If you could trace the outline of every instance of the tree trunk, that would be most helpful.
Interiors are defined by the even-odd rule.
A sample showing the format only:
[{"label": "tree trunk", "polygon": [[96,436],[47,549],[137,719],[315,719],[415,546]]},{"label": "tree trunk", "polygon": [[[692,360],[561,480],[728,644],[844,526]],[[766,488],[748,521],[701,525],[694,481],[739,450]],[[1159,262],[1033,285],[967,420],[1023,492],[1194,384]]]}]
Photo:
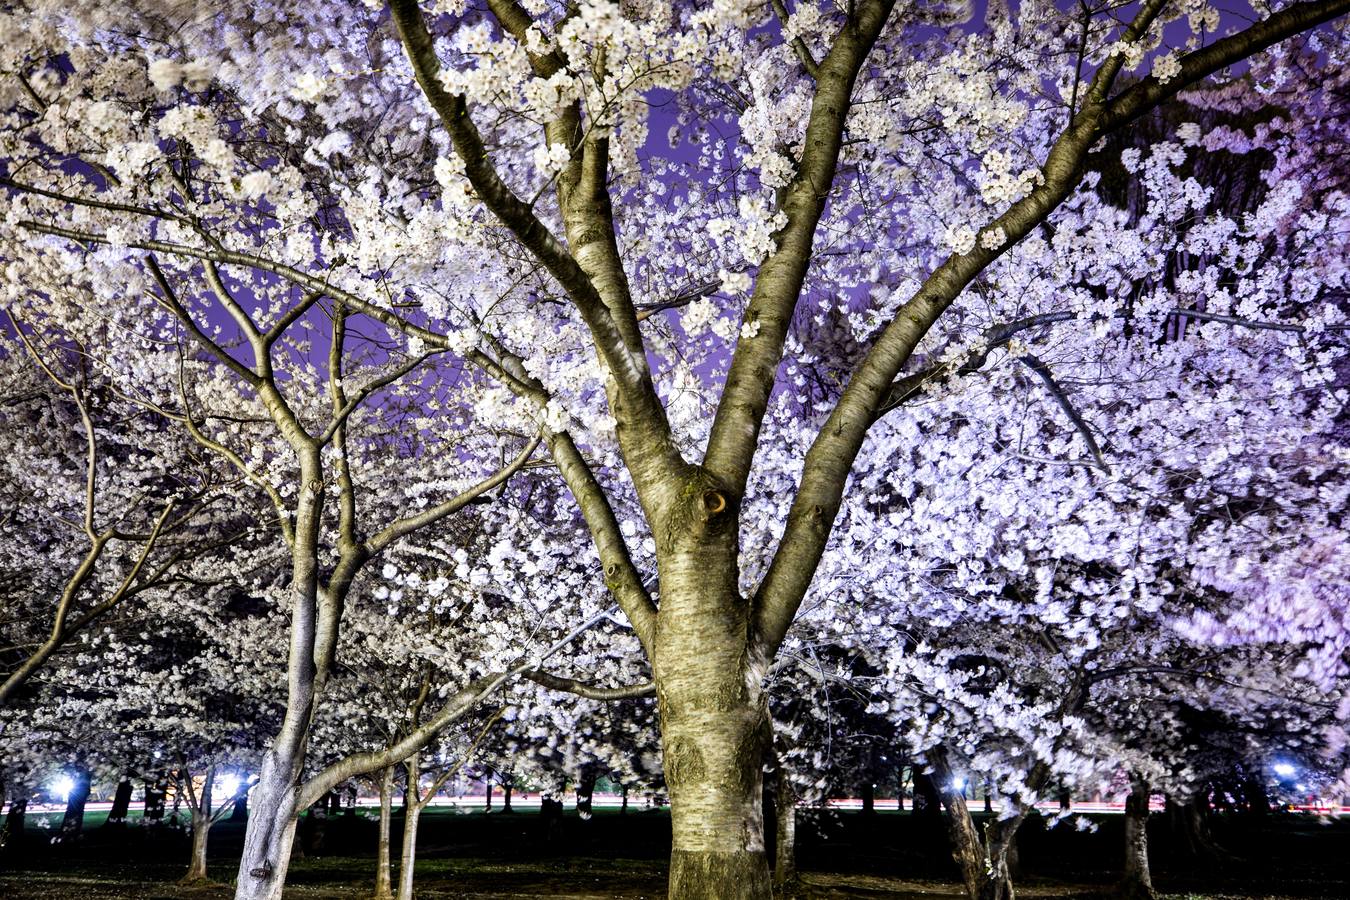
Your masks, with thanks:
[{"label": "tree trunk", "polygon": [[491,777],[489,776],[485,783],[485,811],[490,811],[492,807],[492,791],[493,783]]},{"label": "tree trunk", "polygon": [[781,891],[791,886],[797,879],[795,860],[796,798],[793,791],[790,779],[784,767],[780,763],[775,784],[776,790],[774,805],[776,825],[775,832],[775,860],[773,874],[774,888]]},{"label": "tree trunk", "polygon": [[133,792],[133,787],[129,777],[124,776],[119,782],[116,789],[113,803],[106,821],[107,825],[122,825],[126,823]]},{"label": "tree trunk", "polygon": [[1179,848],[1181,854],[1206,865],[1215,864],[1228,855],[1218,847],[1210,834],[1206,820],[1208,808],[1208,789],[1200,789],[1189,799],[1179,803],[1171,797],[1167,798],[1168,814],[1173,833],[1173,845]]},{"label": "tree trunk", "polygon": [[871,773],[868,773],[868,779],[862,784],[862,814],[869,817],[875,813],[875,785],[871,780]]},{"label": "tree trunk", "polygon": [[19,796],[11,799],[0,836],[0,849],[13,850],[19,847],[23,842],[25,831],[26,819],[27,797]]},{"label": "tree trunk", "polygon": [[621,789],[621,800],[620,815],[623,815],[627,813],[629,802],[629,788],[627,784],[624,784]]},{"label": "tree trunk", "polygon": [[376,875],[374,900],[392,900],[391,860],[392,798],[395,774],[395,766],[390,766],[382,771],[379,784],[380,812]]},{"label": "tree trunk", "polygon": [[930,775],[922,771],[920,765],[915,765],[912,769],[912,777],[914,800],[912,807],[913,814],[926,816],[935,819],[941,816],[942,804],[941,798],[933,779]]},{"label": "tree trunk", "polygon": [[208,811],[194,809],[191,814],[192,842],[190,864],[187,872],[183,879],[186,884],[207,881],[207,852],[209,832],[211,827],[211,817]]},{"label": "tree trunk", "polygon": [[1259,774],[1251,773],[1244,779],[1243,789],[1249,813],[1259,819],[1266,817],[1270,814],[1270,799],[1263,779]]},{"label": "tree trunk", "polygon": [[[668,557],[661,576],[662,600],[652,658],[661,715],[664,768],[671,803],[672,845],[669,884],[670,900],[760,900],[772,895],[772,879],[765,848],[762,765],[772,737],[762,677],[769,664],[748,647],[748,606],[737,590],[735,541],[716,541]],[[676,531],[710,526],[696,523],[673,526]]]},{"label": "tree trunk", "polygon": [[1013,818],[986,822],[985,828],[983,868],[979,890],[972,900],[1015,900],[1011,871],[1012,860],[1015,856],[1015,835],[1025,814],[1019,814]]},{"label": "tree trunk", "polygon": [[507,775],[502,782],[502,806],[501,813],[508,814],[514,812],[511,804],[512,798],[514,775]]},{"label": "tree trunk", "polygon": [[577,798],[576,805],[577,815],[584,821],[588,821],[592,818],[593,810],[593,797],[597,776],[594,766],[585,766],[581,772],[576,793]]},{"label": "tree trunk", "polygon": [[1147,825],[1149,814],[1149,791],[1147,783],[1140,778],[1134,778],[1125,805],[1125,861],[1120,893],[1125,900],[1155,900],[1156,894],[1152,885],[1149,867],[1147,843]]},{"label": "tree trunk", "polygon": [[279,900],[294,842],[299,811],[295,809],[296,796],[295,773],[300,765],[294,747],[282,744],[275,747],[265,756],[257,786],[253,790],[251,807],[236,885],[235,900]]},{"label": "tree trunk", "polygon": [[68,796],[61,828],[61,841],[77,840],[82,837],[84,813],[90,790],[90,773],[86,766],[76,766],[72,773],[73,786]]},{"label": "tree trunk", "polygon": [[143,807],[143,822],[147,824],[159,824],[164,817],[166,792],[167,786],[163,778],[157,776],[153,781],[147,779],[144,784]]},{"label": "tree trunk", "polygon": [[248,796],[251,785],[246,778],[241,780],[233,798],[233,805],[229,820],[239,822],[246,821],[248,817]]},{"label": "tree trunk", "polygon": [[413,890],[415,869],[417,832],[422,808],[421,803],[415,802],[408,806],[403,832],[397,900],[413,900],[414,895]]},{"label": "tree trunk", "polygon": [[311,445],[296,450],[299,461],[299,497],[295,505],[291,559],[291,615],[287,673],[287,705],[281,728],[263,757],[258,783],[254,788],[236,884],[235,900],[280,900],[296,832],[299,788],[313,715],[338,637],[337,620],[346,588],[329,580],[329,589],[320,602],[318,552],[324,494],[323,472],[318,450]]},{"label": "tree trunk", "polygon": [[947,824],[953,857],[960,871],[969,900],[1015,900],[1011,877],[1010,857],[1015,851],[1015,836],[1024,814],[1019,814],[1011,819],[989,820],[984,823],[983,838],[970,813],[963,791],[953,788],[953,778],[942,749],[936,747],[927,754],[934,771],[929,783],[937,786],[947,817]]}]

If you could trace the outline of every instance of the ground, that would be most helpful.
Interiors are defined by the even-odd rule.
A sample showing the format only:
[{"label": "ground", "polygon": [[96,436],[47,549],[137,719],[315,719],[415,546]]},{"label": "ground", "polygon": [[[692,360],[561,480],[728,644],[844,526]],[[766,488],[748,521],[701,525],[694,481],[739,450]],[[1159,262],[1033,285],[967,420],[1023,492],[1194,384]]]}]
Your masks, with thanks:
[{"label": "ground", "polygon": [[[586,824],[570,815],[550,828],[533,811],[509,815],[431,811],[424,817],[416,880],[418,898],[597,900],[664,897],[668,819],[661,811],[601,814]],[[21,852],[6,852],[0,874],[0,897],[56,900],[226,900],[242,833],[239,823],[222,822],[212,833],[211,876],[219,882],[190,888],[175,883],[186,866],[187,836],[177,830],[106,826],[93,814],[79,846],[52,845],[49,831],[32,829]],[[1152,825],[1157,886],[1170,898],[1293,900],[1350,897],[1350,821],[1322,824],[1302,816],[1216,823],[1216,834],[1234,855],[1207,866],[1171,856],[1165,822],[1155,815]],[[798,897],[922,900],[961,896],[937,826],[906,813],[835,813],[809,824],[799,852],[803,873]],[[1097,830],[1085,832],[1033,822],[1024,830],[1019,898],[1066,900],[1107,897],[1115,879],[1120,817],[1096,818]],[[306,827],[307,853],[292,864],[286,897],[298,900],[364,900],[373,887],[375,822],[360,814],[328,820],[321,836]]]}]

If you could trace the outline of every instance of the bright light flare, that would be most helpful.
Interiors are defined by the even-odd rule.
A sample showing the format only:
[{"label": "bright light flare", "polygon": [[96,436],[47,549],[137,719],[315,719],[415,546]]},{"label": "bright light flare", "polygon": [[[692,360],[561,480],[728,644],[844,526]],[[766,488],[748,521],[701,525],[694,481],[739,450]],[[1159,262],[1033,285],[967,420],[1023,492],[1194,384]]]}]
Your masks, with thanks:
[{"label": "bright light flare", "polygon": [[1273,770],[1276,775],[1283,778],[1287,778],[1295,774],[1296,770],[1295,766],[1287,762],[1280,762],[1273,765]]},{"label": "bright light flare", "polygon": [[61,775],[52,782],[49,787],[49,791],[52,795],[60,798],[61,802],[68,802],[70,793],[72,792],[75,786],[74,780],[69,775]]},{"label": "bright light flare", "polygon": [[966,787],[967,781],[964,777],[954,777],[952,784],[954,789],[958,790],[962,790]]},{"label": "bright light flare", "polygon": [[213,792],[217,798],[232,798],[239,789],[241,782],[241,778],[236,775],[224,775],[215,782]]}]

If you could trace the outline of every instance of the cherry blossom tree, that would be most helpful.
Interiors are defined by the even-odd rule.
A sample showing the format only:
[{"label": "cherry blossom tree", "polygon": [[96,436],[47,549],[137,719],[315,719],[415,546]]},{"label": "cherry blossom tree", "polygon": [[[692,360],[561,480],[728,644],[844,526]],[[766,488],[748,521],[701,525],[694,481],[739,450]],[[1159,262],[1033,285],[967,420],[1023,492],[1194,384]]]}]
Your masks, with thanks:
[{"label": "cherry blossom tree", "polygon": [[[1344,14],[1343,0],[1293,2],[1231,29],[1212,6],[1152,0],[1127,8],[992,5],[984,23],[952,31],[968,11],[946,4],[665,4],[439,3],[429,17],[415,0],[314,11],[277,4],[61,4],[3,23],[7,214],[0,238],[9,295],[21,311],[75,294],[122,301],[148,293],[203,350],[182,368],[225,372],[213,381],[280,436],[261,481],[292,551],[293,645],[288,718],[264,765],[237,895],[275,897],[289,844],[312,710],[327,681],[345,597],[364,563],[415,527],[431,526],[526,464],[499,462],[537,428],[589,531],[603,582],[630,622],[655,681],[673,822],[671,897],[768,897],[760,769],[771,738],[767,678],[795,620],[844,576],[885,575],[901,599],[934,607],[924,572],[829,548],[861,544],[864,507],[910,504],[940,523],[961,480],[1012,464],[1040,473],[1032,505],[1093,507],[1049,538],[1083,562],[1091,611],[1068,625],[1079,648],[1116,609],[1152,606],[1167,568],[1128,561],[1126,489],[1176,496],[1167,465],[1135,459],[1130,404],[1156,385],[1169,400],[1207,378],[1257,383],[1252,370],[1275,356],[1297,357],[1273,384],[1272,442],[1295,455],[1282,415],[1331,378],[1327,334],[1344,320],[1333,296],[1340,269],[1309,266],[1306,235],[1327,225],[1303,219],[1297,178],[1278,181],[1251,218],[1176,226],[1204,208],[1204,185],[1174,173],[1187,151],[1172,141],[1119,160],[1159,197],[1147,220],[1098,202],[1089,168],[1104,139],[1207,79],[1238,83],[1229,68]],[[399,436],[425,459],[477,460],[478,486],[357,540],[353,455],[352,415],[363,403],[443,353],[440,387],[414,392]],[[870,544],[921,546],[927,559],[969,558],[1015,510],[993,496],[942,531],[891,520]],[[994,559],[1052,616],[1058,599],[1046,544],[1028,527]],[[291,342],[288,367],[272,360],[281,335],[324,312],[330,320],[326,371],[302,365],[309,343]],[[1225,265],[1158,280],[1159,259],[1181,239],[1212,248]],[[996,566],[964,564],[942,590],[981,597],[982,619],[996,621],[1016,599],[973,588]],[[1104,415],[1086,419],[1062,374],[1086,371],[1106,349],[1103,384]],[[922,397],[952,394],[993,439],[960,420],[921,425],[902,408]],[[1186,568],[1239,556],[1222,529],[1202,530]],[[352,321],[380,348],[361,383],[346,359]],[[1035,405],[977,389],[992,358],[995,380],[1040,385]],[[649,152],[652,102],[668,102],[673,153]],[[245,458],[184,402],[175,412],[214,449]],[[1162,445],[1190,468],[1225,464],[1218,447]],[[1289,257],[1251,271],[1272,234]],[[332,544],[322,534],[330,485],[340,511]],[[1158,549],[1188,532],[1157,528],[1147,538]],[[843,336],[820,357],[812,345],[826,328]],[[1289,333],[1311,339],[1309,354],[1286,353]],[[1156,380],[1153,367],[1189,375],[1178,386]],[[1315,402],[1301,411],[1321,422],[1335,412]],[[1163,328],[1193,339],[1151,344]],[[1093,478],[1126,472],[1098,495]],[[960,613],[931,609],[929,628]],[[1100,597],[1107,582],[1132,601]],[[1224,505],[1198,489],[1189,502]],[[1260,558],[1291,562],[1276,546]]]}]

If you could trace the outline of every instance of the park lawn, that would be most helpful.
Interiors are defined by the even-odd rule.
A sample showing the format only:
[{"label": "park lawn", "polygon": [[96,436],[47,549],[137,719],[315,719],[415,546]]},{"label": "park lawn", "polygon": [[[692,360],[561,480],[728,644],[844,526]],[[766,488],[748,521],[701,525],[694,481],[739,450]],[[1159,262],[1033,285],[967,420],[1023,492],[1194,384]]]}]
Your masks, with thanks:
[{"label": "park lawn", "polygon": [[[666,811],[600,812],[590,824],[568,815],[555,832],[546,832],[533,810],[507,815],[431,809],[420,830],[417,893],[420,898],[550,898],[554,900],[664,898],[670,823]],[[104,828],[100,814],[89,814],[85,840],[76,846],[55,846],[36,828],[22,854],[0,863],[0,900],[228,900],[242,838],[242,823],[223,821],[212,830],[210,872],[218,883],[188,887],[177,884],[187,862],[187,835],[182,829]],[[961,900],[941,831],[907,814],[882,813],[870,819],[852,813],[819,819],[798,848],[803,882],[793,897],[920,900]],[[1350,897],[1350,882],[1341,862],[1350,843],[1350,821],[1326,827],[1289,819],[1253,834],[1237,828],[1224,835],[1237,858],[1222,870],[1193,871],[1168,864],[1165,840],[1156,841],[1159,858],[1154,880],[1170,900],[1315,900]],[[1029,825],[1022,843],[1025,872],[1018,880],[1018,895],[1026,900],[1084,900],[1108,897],[1117,873],[1120,817],[1098,817],[1097,833]],[[290,868],[286,897],[367,900],[373,887],[375,823],[367,814],[330,820],[325,851],[295,859]],[[395,843],[402,819],[394,816]]]}]

